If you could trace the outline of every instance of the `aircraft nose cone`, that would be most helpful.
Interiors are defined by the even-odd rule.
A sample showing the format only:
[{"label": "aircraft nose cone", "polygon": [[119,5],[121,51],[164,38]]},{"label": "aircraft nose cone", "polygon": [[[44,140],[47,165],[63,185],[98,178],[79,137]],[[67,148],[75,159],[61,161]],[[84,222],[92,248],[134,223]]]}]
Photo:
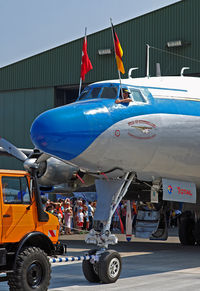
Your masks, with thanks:
[{"label": "aircraft nose cone", "polygon": [[101,115],[109,114],[102,108],[96,110],[96,106],[95,104],[96,116],[94,113],[94,108],[91,107],[91,105],[85,105],[73,103],[68,105],[49,110],[43,113],[38,117],[34,121],[31,128],[31,138],[35,146],[41,150],[49,154],[60,158],[66,160],[70,160],[74,158],[84,151],[104,129],[106,123],[102,123],[106,119]]},{"label": "aircraft nose cone", "polygon": [[32,140],[36,147],[47,153],[69,160],[75,156],[82,150],[80,146],[81,142],[80,138],[84,136],[87,138],[87,131],[83,131],[85,126],[87,129],[87,121],[82,111],[81,110],[77,111],[73,106],[66,106],[47,111],[40,115],[33,123],[31,129],[31,136]]}]

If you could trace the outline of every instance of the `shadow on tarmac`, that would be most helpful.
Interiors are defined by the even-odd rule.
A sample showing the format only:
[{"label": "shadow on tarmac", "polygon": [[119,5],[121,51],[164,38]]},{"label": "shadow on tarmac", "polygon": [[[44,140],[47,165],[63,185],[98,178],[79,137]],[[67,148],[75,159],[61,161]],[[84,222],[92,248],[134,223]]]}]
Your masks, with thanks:
[{"label": "shadow on tarmac", "polygon": [[[122,257],[122,271],[120,277],[120,279],[132,278],[141,276],[165,273],[170,272],[187,270],[187,269],[200,267],[200,246],[183,246],[178,243],[147,241],[133,241],[131,242],[121,242],[115,246],[111,246],[110,249],[114,249],[120,253]],[[56,288],[70,286],[84,286],[93,287],[99,285],[99,284],[87,282],[82,272],[81,262],[64,266],[60,265],[54,266],[54,272],[52,278],[51,288]],[[69,248],[80,248],[83,250],[79,252],[72,251],[67,255],[73,256],[80,255],[86,252],[87,249],[94,248],[94,245],[87,245],[81,240],[67,241]],[[65,275],[63,278],[63,271]]]}]

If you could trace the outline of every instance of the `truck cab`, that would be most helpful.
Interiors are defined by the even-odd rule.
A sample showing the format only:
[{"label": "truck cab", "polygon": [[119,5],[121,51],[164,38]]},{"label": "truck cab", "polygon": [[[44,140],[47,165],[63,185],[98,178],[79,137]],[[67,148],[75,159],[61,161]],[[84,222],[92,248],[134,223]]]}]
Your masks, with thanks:
[{"label": "truck cab", "polygon": [[[37,182],[37,178],[32,176],[25,171],[13,170],[0,170],[0,272],[8,273],[5,280],[7,280],[11,290],[16,290],[30,290],[41,287],[45,289],[50,279],[50,265],[47,256],[55,255],[56,247],[58,242],[59,228],[59,223],[57,217],[44,211]],[[21,266],[19,262],[23,259],[25,263],[21,270],[21,277],[24,272],[29,272],[26,282],[23,282],[18,273]],[[27,269],[27,259],[29,263],[29,267]],[[21,284],[24,286],[20,289]]]},{"label": "truck cab", "polygon": [[0,244],[9,243],[13,243],[18,242],[28,233],[37,231],[41,232],[46,235],[51,239],[52,243],[56,243],[58,240],[58,236],[59,230],[57,218],[54,215],[48,214],[49,218],[47,222],[42,222],[38,221],[37,216],[37,208],[35,196],[33,192],[30,188],[30,184],[31,180],[30,176],[27,172],[23,171],[0,170],[0,238]]}]

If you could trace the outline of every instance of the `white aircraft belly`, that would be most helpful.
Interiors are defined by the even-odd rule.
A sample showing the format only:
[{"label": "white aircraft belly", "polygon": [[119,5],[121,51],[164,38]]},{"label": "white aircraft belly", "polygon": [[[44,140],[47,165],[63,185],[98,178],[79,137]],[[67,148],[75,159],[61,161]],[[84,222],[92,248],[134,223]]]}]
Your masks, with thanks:
[{"label": "white aircraft belly", "polygon": [[150,175],[164,177],[179,177],[184,176],[192,179],[192,177],[196,178],[200,178],[200,130],[199,125],[200,121],[200,117],[168,114],[153,114],[147,115],[132,117],[116,123],[104,132],[80,155],[71,162],[91,171],[107,171],[116,167],[121,168],[125,171],[134,171]]}]

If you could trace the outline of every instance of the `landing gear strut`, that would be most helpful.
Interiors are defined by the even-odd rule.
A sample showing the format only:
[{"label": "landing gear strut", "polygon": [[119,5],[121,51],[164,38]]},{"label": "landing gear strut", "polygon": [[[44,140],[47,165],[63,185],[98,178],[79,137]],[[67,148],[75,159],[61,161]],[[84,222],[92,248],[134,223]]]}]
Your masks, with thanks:
[{"label": "landing gear strut", "polygon": [[[97,202],[97,206],[94,217],[96,229],[92,229],[86,238],[86,243],[92,243],[97,245],[98,249],[96,250],[92,250],[88,253],[94,255],[94,258],[89,261],[83,261],[82,267],[85,277],[88,281],[93,282],[113,283],[119,278],[121,271],[122,264],[120,255],[118,252],[111,250],[107,250],[109,244],[116,244],[118,241],[117,237],[110,232],[111,219],[115,211],[121,200],[126,193],[131,183],[135,176],[135,173],[126,173],[122,179],[108,181],[106,180],[96,180],[96,189],[98,198]],[[100,231],[99,225],[102,225],[102,229]]]}]

